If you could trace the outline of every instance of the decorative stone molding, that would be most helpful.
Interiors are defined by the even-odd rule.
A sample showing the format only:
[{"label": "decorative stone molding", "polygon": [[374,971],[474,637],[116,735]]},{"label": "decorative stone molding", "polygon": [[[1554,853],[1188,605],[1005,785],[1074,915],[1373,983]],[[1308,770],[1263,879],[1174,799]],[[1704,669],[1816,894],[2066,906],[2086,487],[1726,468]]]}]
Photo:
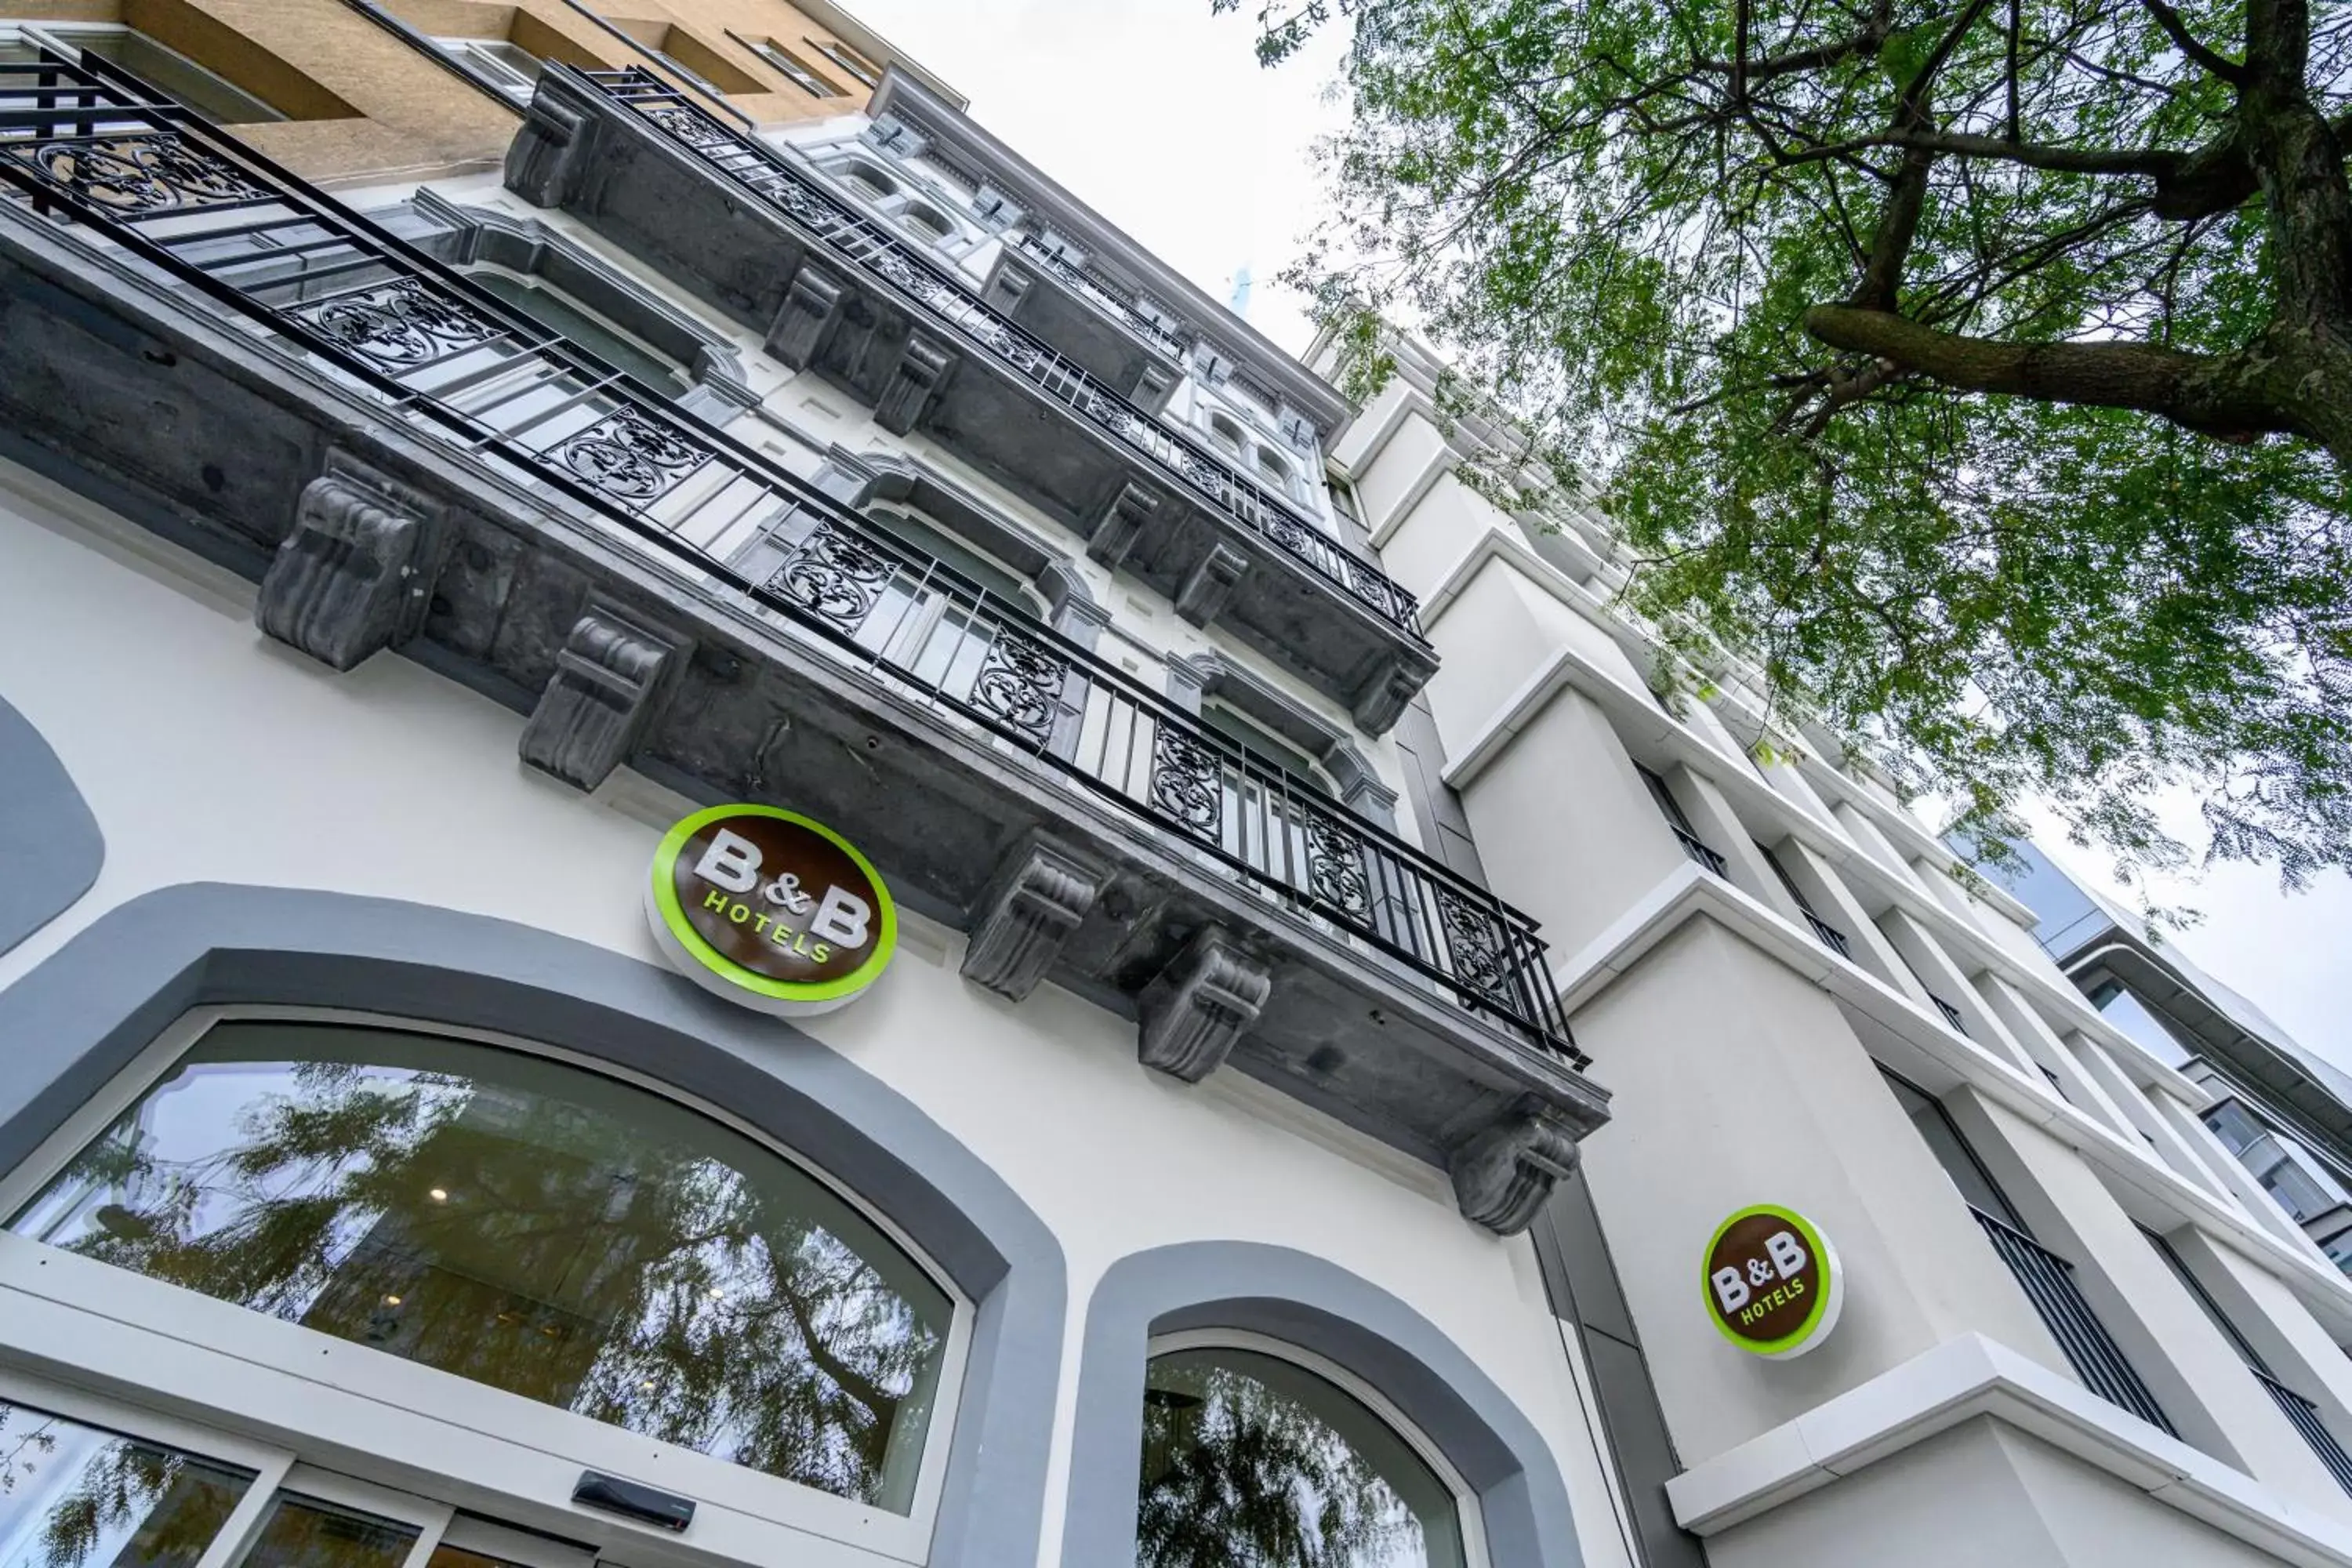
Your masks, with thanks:
[{"label": "decorative stone molding", "polygon": [[824,336],[839,313],[844,295],[843,285],[813,267],[803,265],[793,277],[765,335],[764,344],[768,353],[795,372],[806,367],[814,358]]},{"label": "decorative stone molding", "polygon": [[653,708],[661,677],[691,648],[672,634],[645,626],[609,605],[593,601],[576,620],[557,657],[557,667],[521,733],[519,749],[523,762],[585,791],[593,791],[628,756]]},{"label": "decorative stone molding", "polygon": [[429,606],[434,572],[448,530],[445,505],[337,451],[329,452],[323,475],[310,481],[299,494],[294,523],[261,581],[254,616],[262,632],[339,670],[349,670],[380,649],[408,640],[420,629]]},{"label": "decorative stone molding", "polygon": [[1471,1137],[1453,1152],[1448,1166],[1460,1213],[1497,1235],[1515,1235],[1526,1228],[1549,1199],[1557,1182],[1575,1170],[1581,1154],[1572,1134],[1557,1121],[1539,1112],[1523,1112],[1507,1119]]},{"label": "decorative stone molding", "polygon": [[1054,629],[1091,651],[1097,647],[1101,632],[1111,623],[1111,611],[1095,599],[1082,572],[1067,560],[1055,558],[1037,572],[1032,579],[1047,602],[1049,623]]},{"label": "decorative stone molding", "polygon": [[1394,725],[1407,705],[1421,689],[1422,674],[1407,668],[1401,659],[1392,658],[1383,661],[1358,690],[1351,702],[1353,719],[1367,733],[1382,734]]},{"label": "decorative stone molding", "polygon": [[508,150],[504,168],[505,186],[536,206],[561,207],[593,153],[596,121],[574,106],[562,102],[544,78],[527,110],[523,126]]},{"label": "decorative stone molding", "polygon": [[1272,993],[1271,970],[1244,954],[1229,932],[1214,924],[1202,927],[1139,997],[1139,1055],[1142,1064],[1188,1082],[1198,1082],[1223,1063],[1244,1030],[1255,1020]]},{"label": "decorative stone molding", "polygon": [[1107,869],[1047,835],[1032,832],[1008,856],[982,900],[961,971],[965,977],[1015,1002],[1024,1000],[1051,969],[1066,940],[1085,920],[1108,879]]},{"label": "decorative stone molding", "polygon": [[1341,801],[1358,816],[1392,830],[1399,795],[1385,784],[1349,732],[1214,649],[1171,659],[1167,665],[1168,696],[1186,712],[1198,715],[1204,699],[1212,694],[1314,757],[1331,779]]},{"label": "decorative stone molding", "polygon": [[983,298],[987,304],[1008,314],[1012,313],[1036,282],[1034,272],[1013,261],[1009,246],[1006,258],[1000,261],[985,286]]},{"label": "decorative stone molding", "polygon": [[1131,551],[1145,527],[1154,521],[1167,500],[1160,492],[1132,482],[1125,482],[1087,538],[1087,554],[1108,568],[1117,569]]},{"label": "decorative stone molding", "polygon": [[895,435],[904,436],[909,432],[955,366],[959,356],[946,342],[919,329],[910,336],[875,405],[876,423]]},{"label": "decorative stone molding", "polygon": [[1247,558],[1223,543],[1214,545],[1192,571],[1175,598],[1175,609],[1185,621],[1199,628],[1217,617],[1247,569]]}]

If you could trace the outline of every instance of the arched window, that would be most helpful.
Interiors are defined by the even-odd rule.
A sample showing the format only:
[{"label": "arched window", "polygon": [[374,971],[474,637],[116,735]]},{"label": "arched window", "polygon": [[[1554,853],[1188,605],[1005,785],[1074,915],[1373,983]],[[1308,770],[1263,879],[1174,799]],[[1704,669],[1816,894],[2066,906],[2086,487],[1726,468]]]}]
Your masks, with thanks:
[{"label": "arched window", "polygon": [[473,280],[542,326],[637,378],[650,388],[675,398],[684,391],[688,378],[686,367],[676,359],[599,317],[564,291],[539,279],[526,279],[498,267],[478,266],[467,269]]},{"label": "arched window", "polygon": [[1240,425],[1227,415],[1219,412],[1209,415],[1208,425],[1212,435],[1219,446],[1238,457],[1243,449],[1244,436]]},{"label": "arched window", "polygon": [[843,172],[843,178],[862,195],[876,201],[886,199],[897,194],[898,184],[880,170],[863,163],[852,163]]},{"label": "arched window", "polygon": [[1143,1450],[1139,1484],[1137,1568],[1224,1568],[1234,1563],[1282,1568],[1465,1568],[1483,1560],[1475,1514],[1440,1458],[1368,1389],[1354,1387],[1339,1370],[1255,1337],[1228,1344],[1162,1341],[1146,1370]]},{"label": "arched window", "polygon": [[929,206],[917,203],[908,205],[900,215],[902,223],[927,243],[936,244],[952,235],[956,229],[951,221]]},{"label": "arched window", "polygon": [[[896,1514],[914,1511],[919,1476],[944,1457],[942,1384],[959,1316],[953,1299],[883,1227],[825,1182],[751,1134],[652,1089],[539,1052],[355,1021],[243,1018],[221,1021],[177,1053],[12,1216],[7,1228],[32,1240],[611,1426]],[[414,1380],[419,1406],[450,1399],[430,1380]]]},{"label": "arched window", "polygon": [[1293,472],[1288,463],[1269,447],[1262,446],[1256,449],[1256,461],[1260,472],[1274,487],[1286,494],[1291,490]]}]

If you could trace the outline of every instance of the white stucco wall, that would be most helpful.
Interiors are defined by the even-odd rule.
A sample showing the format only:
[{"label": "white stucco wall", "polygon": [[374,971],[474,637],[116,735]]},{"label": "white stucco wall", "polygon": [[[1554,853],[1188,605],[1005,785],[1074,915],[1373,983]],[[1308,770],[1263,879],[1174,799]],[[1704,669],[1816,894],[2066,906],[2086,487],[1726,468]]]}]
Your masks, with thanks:
[{"label": "white stucco wall", "polygon": [[[251,624],[252,589],[12,467],[0,465],[0,687],[44,734],[84,792],[108,839],[106,867],[95,889],[0,963],[0,986],[16,979],[108,909],[156,888],[198,879],[308,887],[442,905],[551,929],[649,962],[660,962],[639,910],[638,889],[659,834],[690,805],[625,770],[590,797],[522,768],[515,752],[521,718],[392,653],[340,676],[264,637]],[[1529,1243],[1495,1238],[1459,1217],[1443,1177],[1230,1074],[1192,1089],[1137,1064],[1132,1026],[1050,986],[1016,1006],[961,980],[961,936],[909,917],[894,968],[855,1006],[804,1027],[911,1100],[999,1171],[1055,1231],[1067,1254],[1072,1319],[1061,1400],[1069,1417],[1080,1315],[1101,1271],[1126,1253],[1182,1240],[1231,1237],[1296,1247],[1337,1262],[1401,1297],[1448,1335],[1515,1399],[1559,1455],[1595,1568],[1627,1561]],[[1042,1562],[1057,1561],[1067,1436],[1058,1438]],[[491,847],[515,875],[483,876],[482,857]]]}]

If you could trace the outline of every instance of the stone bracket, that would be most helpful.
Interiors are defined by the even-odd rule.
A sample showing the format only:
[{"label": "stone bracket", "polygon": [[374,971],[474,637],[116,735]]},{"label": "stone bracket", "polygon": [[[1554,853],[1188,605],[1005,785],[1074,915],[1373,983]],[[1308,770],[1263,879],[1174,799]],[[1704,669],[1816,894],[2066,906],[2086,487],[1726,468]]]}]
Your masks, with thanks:
[{"label": "stone bracket", "polygon": [[1145,527],[1153,521],[1165,503],[1164,495],[1131,481],[1124,484],[1089,535],[1087,549],[1088,556],[1106,567],[1117,570],[1129,554]]},{"label": "stone bracket", "polygon": [[986,303],[1018,321],[1017,309],[1036,280],[1033,273],[1007,260],[1000,263],[994,274],[986,284],[983,297]]},{"label": "stone bracket", "polygon": [[1520,1112],[1496,1122],[1456,1147],[1449,1160],[1449,1171],[1460,1211],[1468,1218],[1500,1236],[1515,1235],[1526,1228],[1548,1201],[1557,1182],[1575,1170],[1581,1154],[1574,1137],[1565,1126],[1541,1112]]},{"label": "stone bracket", "polygon": [[562,101],[552,94],[558,90],[543,80],[527,109],[523,125],[507,151],[503,177],[507,188],[536,206],[559,209],[574,192],[579,174],[590,161],[597,125],[595,118],[576,105]]},{"label": "stone bracket", "polygon": [[449,531],[446,504],[380,473],[341,451],[329,451],[322,474],[300,491],[295,520],[262,579],[254,614],[262,632],[339,670],[349,670],[382,648],[406,641],[422,628]]},{"label": "stone bracket", "polygon": [[1176,597],[1175,607],[1184,621],[1197,627],[1204,626],[1220,615],[1249,565],[1246,556],[1223,543],[1216,543],[1188,574]]},{"label": "stone bracket", "polygon": [[1381,735],[1393,726],[1427,679],[1427,671],[1410,668],[1402,658],[1392,657],[1384,659],[1358,689],[1351,702],[1351,714],[1359,727],[1368,734]]},{"label": "stone bracket", "polygon": [[967,978],[1013,1001],[1024,1001],[1054,966],[1066,942],[1088,915],[1110,878],[1107,868],[1045,834],[1032,831],[1007,855],[981,901],[961,972]]},{"label": "stone bracket", "polygon": [[682,666],[692,645],[672,633],[647,625],[603,603],[592,601],[574,623],[557,658],[557,667],[522,731],[519,747],[522,762],[586,791],[593,791],[626,759],[653,710],[664,672]]},{"label": "stone bracket", "polygon": [[876,422],[894,435],[908,434],[958,362],[958,355],[947,343],[919,329],[909,337],[875,405]]},{"label": "stone bracket", "polygon": [[1244,1031],[1257,1018],[1272,991],[1271,969],[1247,955],[1228,931],[1213,924],[1202,927],[1139,996],[1139,1057],[1145,1065],[1188,1082],[1198,1082],[1223,1063]]},{"label": "stone bracket", "polygon": [[776,313],[766,332],[764,342],[767,352],[793,371],[803,369],[814,359],[824,337],[840,313],[845,292],[842,284],[811,266],[803,265],[793,278]]}]

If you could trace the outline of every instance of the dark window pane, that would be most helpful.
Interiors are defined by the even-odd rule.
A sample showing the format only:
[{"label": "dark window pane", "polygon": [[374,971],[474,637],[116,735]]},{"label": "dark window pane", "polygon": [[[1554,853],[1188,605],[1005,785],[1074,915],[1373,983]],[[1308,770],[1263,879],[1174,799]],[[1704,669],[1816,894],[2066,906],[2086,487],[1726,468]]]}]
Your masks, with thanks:
[{"label": "dark window pane", "polygon": [[952,1314],[947,1293],[830,1188],[762,1145],[659,1095],[538,1056],[401,1031],[324,1024],[247,1022],[217,1026],[14,1221],[17,1233],[338,1337],[836,1494],[908,1510]]},{"label": "dark window pane", "polygon": [[241,1560],[238,1568],[400,1568],[420,1533],[415,1527],[289,1494],[278,1497],[255,1542]]},{"label": "dark window pane", "polygon": [[548,329],[629,374],[660,394],[675,397],[683,389],[677,363],[648,350],[602,323],[549,289],[530,284],[503,272],[483,269],[469,274],[474,281]]},{"label": "dark window pane", "polygon": [[1148,1368],[1139,1494],[1138,1568],[1462,1568],[1465,1559],[1461,1526],[1452,1491],[1403,1438],[1364,1405],[1319,1375],[1275,1357],[1234,1349],[1176,1352],[1154,1359]]},{"label": "dark window pane", "polygon": [[252,1472],[104,1431],[23,1405],[0,1401],[0,1568],[194,1568],[251,1483]]}]

